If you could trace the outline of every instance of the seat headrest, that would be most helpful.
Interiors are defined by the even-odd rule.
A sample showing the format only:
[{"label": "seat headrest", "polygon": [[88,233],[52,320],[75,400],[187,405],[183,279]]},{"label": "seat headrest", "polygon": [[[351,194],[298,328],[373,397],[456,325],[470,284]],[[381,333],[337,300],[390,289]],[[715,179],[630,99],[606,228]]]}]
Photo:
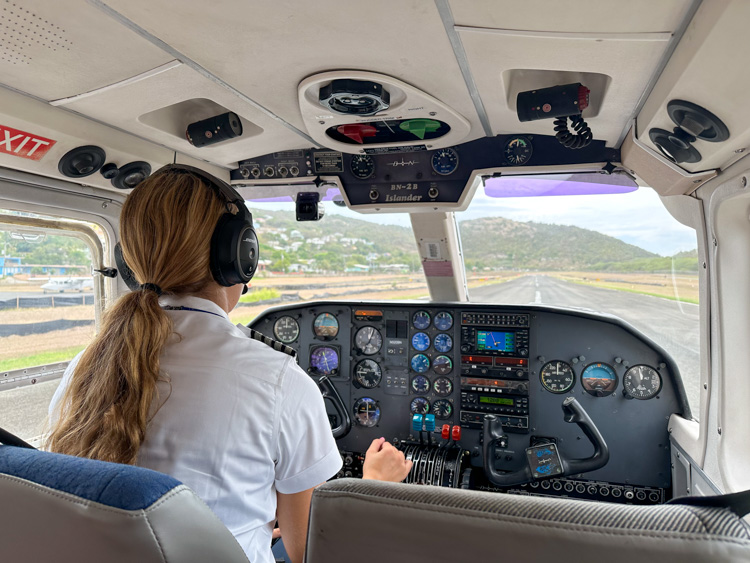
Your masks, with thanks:
[{"label": "seat headrest", "polygon": [[672,563],[737,562],[750,560],[750,532],[744,522],[728,509],[673,505],[639,506],[555,498],[537,497],[363,480],[341,479],[324,484],[313,492],[306,558],[308,562],[345,563],[371,538],[375,538],[378,559],[392,563],[416,561],[554,561],[558,563]]},{"label": "seat headrest", "polygon": [[125,510],[136,510],[145,509],[169,491],[182,483],[167,475],[143,468],[74,457],[66,455],[8,446],[0,446],[0,473],[16,477],[108,506]]},{"label": "seat headrest", "polygon": [[172,477],[147,469],[10,446],[0,446],[0,528],[4,539],[0,543],[0,561],[54,561],[58,563],[92,563],[96,562],[123,563],[134,561],[141,563],[195,563],[207,561],[247,562],[246,556],[230,532],[201,500],[187,487]]}]

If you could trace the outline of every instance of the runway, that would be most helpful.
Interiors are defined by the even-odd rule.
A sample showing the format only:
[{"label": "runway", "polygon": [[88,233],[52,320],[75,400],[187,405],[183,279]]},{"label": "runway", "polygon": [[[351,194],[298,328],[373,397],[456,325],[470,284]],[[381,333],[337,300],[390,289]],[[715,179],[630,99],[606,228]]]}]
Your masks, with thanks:
[{"label": "runway", "polygon": [[503,283],[469,289],[470,301],[485,303],[538,304],[562,307],[574,307],[617,316],[627,322],[660,345],[673,357],[679,367],[692,409],[696,411],[699,404],[699,354],[700,345],[699,324],[699,305],[640,294],[581,285],[542,275],[528,275]]}]

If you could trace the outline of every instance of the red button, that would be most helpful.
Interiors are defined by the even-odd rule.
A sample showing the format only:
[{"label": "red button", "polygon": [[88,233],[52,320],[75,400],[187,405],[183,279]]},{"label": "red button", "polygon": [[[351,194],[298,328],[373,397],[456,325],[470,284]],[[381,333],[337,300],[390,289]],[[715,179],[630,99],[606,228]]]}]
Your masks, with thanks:
[{"label": "red button", "polygon": [[461,437],[462,430],[460,426],[456,425],[455,424],[452,428],[452,439],[457,442],[460,441]]},{"label": "red button", "polygon": [[450,436],[450,425],[446,424],[445,423],[442,427],[441,434],[442,439],[447,440]]}]

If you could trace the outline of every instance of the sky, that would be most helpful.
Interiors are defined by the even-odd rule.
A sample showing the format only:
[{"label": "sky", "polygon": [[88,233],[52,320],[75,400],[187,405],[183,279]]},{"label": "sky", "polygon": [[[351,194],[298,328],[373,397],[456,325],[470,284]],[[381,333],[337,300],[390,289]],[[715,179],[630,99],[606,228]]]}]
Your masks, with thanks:
[{"label": "sky", "polygon": [[[624,194],[532,197],[522,198],[493,198],[486,196],[480,185],[467,211],[457,213],[459,228],[462,221],[484,217],[499,216],[513,220],[576,226],[605,234],[663,256],[671,256],[678,252],[695,249],[697,245],[695,231],[681,224],[667,212],[655,191],[650,188],[643,188]],[[325,214],[336,214],[382,224],[393,224],[410,227],[409,215],[405,213],[364,214],[336,206],[331,202],[325,202]],[[272,209],[291,209],[291,203],[273,203],[263,204],[251,202],[250,207]]]}]

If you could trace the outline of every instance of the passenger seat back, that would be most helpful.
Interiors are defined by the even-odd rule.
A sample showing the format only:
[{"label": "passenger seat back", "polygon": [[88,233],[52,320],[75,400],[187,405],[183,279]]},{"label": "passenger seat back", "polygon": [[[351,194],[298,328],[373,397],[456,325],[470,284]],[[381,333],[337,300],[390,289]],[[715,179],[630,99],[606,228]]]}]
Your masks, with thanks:
[{"label": "passenger seat back", "polygon": [[0,561],[14,562],[97,563],[203,563],[211,561],[247,563],[246,556],[230,532],[205,504],[187,487],[169,476],[146,469],[9,446],[0,447]]}]

